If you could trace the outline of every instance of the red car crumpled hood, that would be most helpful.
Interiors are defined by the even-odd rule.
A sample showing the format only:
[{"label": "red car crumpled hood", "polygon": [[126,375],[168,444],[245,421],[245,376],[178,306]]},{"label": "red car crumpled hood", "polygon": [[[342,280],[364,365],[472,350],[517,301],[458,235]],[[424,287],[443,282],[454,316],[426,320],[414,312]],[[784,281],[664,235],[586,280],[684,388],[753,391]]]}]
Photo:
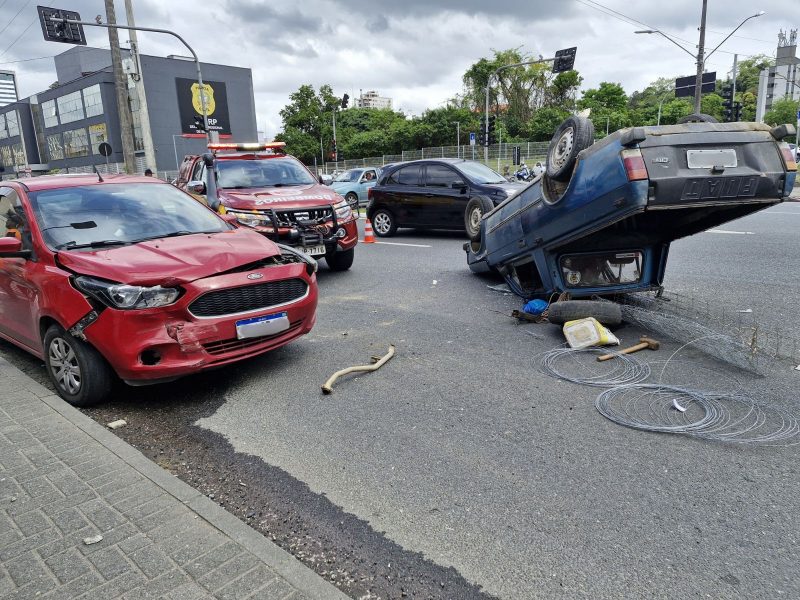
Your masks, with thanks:
[{"label": "red car crumpled hood", "polygon": [[193,281],[279,254],[280,250],[273,242],[255,232],[243,229],[211,234],[198,234],[153,240],[131,245],[93,251],[79,250],[58,252],[58,260],[63,266],[78,273],[117,282],[138,285],[155,285],[170,286]]},{"label": "red car crumpled hood", "polygon": [[341,200],[341,196],[328,186],[317,184],[309,184],[307,185],[280,187],[252,188],[241,190],[234,190],[218,189],[218,196],[226,207],[235,209],[250,210],[267,210],[271,208],[278,210],[311,207],[317,207],[323,205],[329,205]]}]

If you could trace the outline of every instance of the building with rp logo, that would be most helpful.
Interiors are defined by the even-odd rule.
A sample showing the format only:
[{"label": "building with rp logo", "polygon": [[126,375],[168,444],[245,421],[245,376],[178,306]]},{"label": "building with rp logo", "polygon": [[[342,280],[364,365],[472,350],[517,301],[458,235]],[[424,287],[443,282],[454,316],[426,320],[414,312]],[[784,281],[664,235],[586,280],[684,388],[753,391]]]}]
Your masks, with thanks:
[{"label": "building with rp logo", "polygon": [[[58,85],[3,107],[0,101],[0,179],[12,178],[30,171],[34,175],[56,170],[63,172],[91,172],[95,166],[102,172],[124,171],[120,127],[109,49],[75,47],[54,58]],[[188,154],[200,154],[206,150],[207,141],[202,125],[202,96],[205,97],[209,131],[215,132],[223,139],[252,140],[258,138],[251,69],[223,65],[202,63],[204,86],[201,94],[194,61],[178,56],[161,57],[140,55],[141,71],[123,48],[123,67],[132,83],[140,76],[146,96],[156,171],[160,177],[175,177],[179,168],[179,159]],[[144,172],[145,162],[143,104],[139,97],[140,86],[129,86],[128,93],[132,112],[137,172]],[[110,144],[112,150],[108,158],[99,152],[102,143]]]}]

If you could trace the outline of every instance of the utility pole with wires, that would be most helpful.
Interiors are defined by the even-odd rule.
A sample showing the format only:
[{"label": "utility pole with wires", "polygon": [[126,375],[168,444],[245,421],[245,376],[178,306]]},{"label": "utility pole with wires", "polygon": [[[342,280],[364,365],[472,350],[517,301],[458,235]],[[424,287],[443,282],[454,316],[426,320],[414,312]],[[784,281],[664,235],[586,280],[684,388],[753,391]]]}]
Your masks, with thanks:
[{"label": "utility pole with wires", "polygon": [[133,175],[136,171],[134,138],[133,134],[132,117],[128,96],[127,77],[123,70],[118,32],[116,26],[116,19],[114,5],[114,0],[105,0],[106,19],[109,26],[108,31],[112,60],[112,65],[115,82],[123,156],[126,173]]},{"label": "utility pole with wires", "polygon": [[[136,29],[129,29],[131,53],[135,66],[134,85],[137,93],[139,108],[138,113],[140,121],[145,162],[145,167],[155,172],[157,170],[155,153],[145,88],[143,78],[143,71],[140,57]],[[128,27],[135,27],[132,4],[132,0],[125,0],[126,16]]]}]

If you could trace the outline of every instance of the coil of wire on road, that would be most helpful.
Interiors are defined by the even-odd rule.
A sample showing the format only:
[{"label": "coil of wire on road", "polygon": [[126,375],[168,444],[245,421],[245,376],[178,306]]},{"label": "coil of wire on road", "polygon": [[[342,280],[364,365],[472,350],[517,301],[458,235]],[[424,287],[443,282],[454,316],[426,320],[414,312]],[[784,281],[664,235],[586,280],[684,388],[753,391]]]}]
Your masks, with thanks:
[{"label": "coil of wire on road", "polygon": [[[625,355],[611,351],[606,348],[594,348],[574,349],[560,346],[543,354],[540,363],[540,367],[545,374],[568,382],[595,387],[613,387],[642,382],[650,376],[651,370],[650,366],[630,355]],[[578,355],[612,353],[617,356],[613,359],[602,363],[592,362],[597,367],[591,368],[585,362],[578,362]],[[587,374],[573,374],[568,371],[563,363],[571,359],[575,366],[575,372],[585,373],[591,371]]]},{"label": "coil of wire on road", "polygon": [[800,444],[800,423],[795,416],[776,406],[760,402],[741,394],[709,392],[658,384],[630,384],[603,391],[595,400],[596,409],[609,420],[630,428],[654,432],[681,434],[723,442],[782,446]]}]

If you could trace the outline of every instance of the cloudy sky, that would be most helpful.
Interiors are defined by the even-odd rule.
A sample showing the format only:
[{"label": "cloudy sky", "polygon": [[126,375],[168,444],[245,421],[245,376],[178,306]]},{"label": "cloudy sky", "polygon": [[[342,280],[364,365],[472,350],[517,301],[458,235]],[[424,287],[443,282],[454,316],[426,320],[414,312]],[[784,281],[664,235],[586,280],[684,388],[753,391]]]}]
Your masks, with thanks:
[{"label": "cloudy sky", "polygon": [[[253,70],[258,124],[270,137],[280,129],[279,110],[287,103],[289,94],[305,82],[317,87],[328,82],[338,95],[374,89],[394,99],[394,107],[412,115],[439,106],[462,90],[461,76],[472,63],[496,50],[515,48],[536,55],[552,56],[558,48],[578,46],[576,68],[584,78],[584,87],[592,87],[603,81],[619,82],[629,94],[661,76],[691,75],[695,68],[691,56],[659,35],[635,35],[636,29],[660,29],[695,52],[702,0],[673,0],[669,2],[618,0],[400,0],[304,0],[300,3],[257,0],[218,0],[209,3],[191,0],[132,0],[137,25],[172,29],[188,40],[203,61],[248,67]],[[105,12],[103,0],[60,0],[55,3],[26,0],[0,0],[0,69],[15,69],[22,97],[44,90],[56,79],[52,56],[68,46],[43,41],[35,4],[79,11],[85,21]],[[707,46],[713,48],[746,17],[762,10],[767,14],[749,21],[708,60],[707,67],[720,75],[731,70],[734,52],[741,57],[762,53],[774,56],[778,31],[800,27],[796,0],[709,0]],[[169,35],[139,34],[141,52],[154,55],[187,54]],[[107,31],[99,28],[85,29],[90,46],[108,47]],[[124,23],[124,0],[116,0],[117,19]]]}]

